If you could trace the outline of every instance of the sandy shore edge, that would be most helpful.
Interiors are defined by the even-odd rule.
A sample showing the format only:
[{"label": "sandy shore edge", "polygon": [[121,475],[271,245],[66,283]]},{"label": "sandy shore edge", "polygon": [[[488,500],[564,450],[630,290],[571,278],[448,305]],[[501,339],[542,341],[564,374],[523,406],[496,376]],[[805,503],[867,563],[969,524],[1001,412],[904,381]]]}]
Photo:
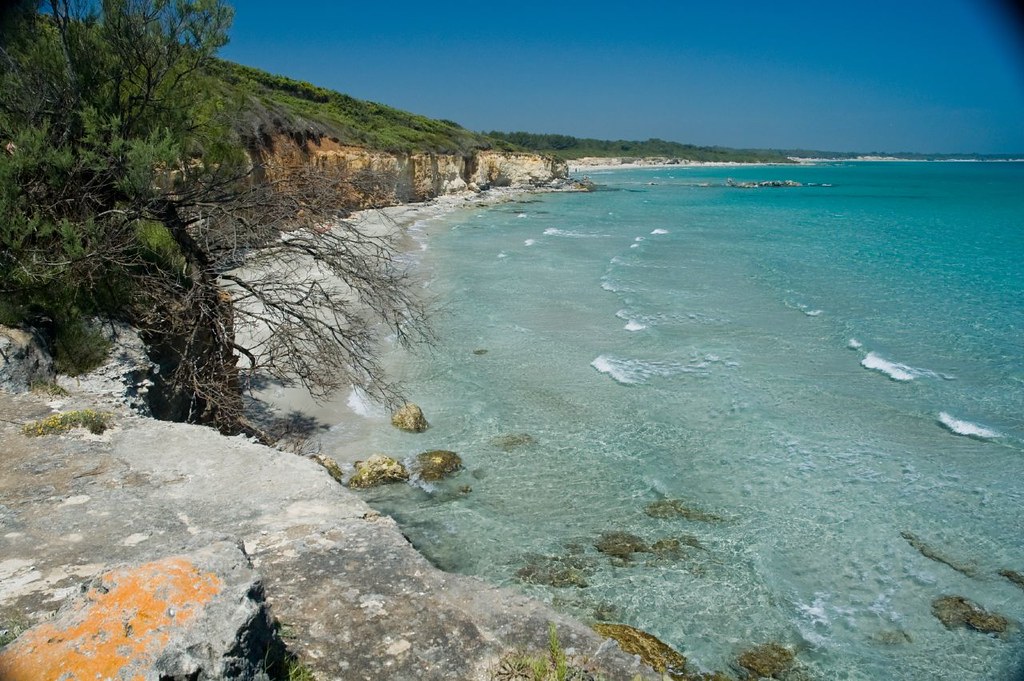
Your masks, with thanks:
[{"label": "sandy shore edge", "polygon": [[[374,234],[394,234],[401,238],[399,256],[418,253],[421,247],[409,233],[410,228],[418,224],[443,218],[461,210],[493,206],[516,201],[530,195],[560,192],[579,191],[571,181],[535,187],[529,186],[500,187],[478,192],[469,191],[445,195],[420,203],[412,203],[355,211],[343,221],[364,232]],[[259,405],[256,411],[265,412],[274,420],[311,419],[321,427],[365,434],[370,429],[388,426],[381,407],[375,405],[374,411],[380,410],[380,418],[356,412],[351,402],[352,390],[343,390],[325,399],[317,399],[300,385],[285,385],[269,380],[263,387],[251,389],[249,396]],[[314,433],[306,447],[316,450],[319,445],[319,438]],[[339,455],[338,462],[345,465],[350,457]],[[257,420],[264,426],[270,425],[264,416]],[[324,452],[334,457],[336,452]],[[283,442],[286,447],[295,446]]]}]

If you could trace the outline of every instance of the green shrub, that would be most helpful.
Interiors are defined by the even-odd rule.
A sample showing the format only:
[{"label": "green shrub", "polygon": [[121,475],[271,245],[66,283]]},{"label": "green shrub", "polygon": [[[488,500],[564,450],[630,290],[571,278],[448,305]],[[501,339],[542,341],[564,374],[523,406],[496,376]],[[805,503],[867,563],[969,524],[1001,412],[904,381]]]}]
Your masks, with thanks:
[{"label": "green shrub", "polygon": [[111,347],[111,343],[99,328],[88,324],[85,320],[75,319],[59,325],[56,332],[54,360],[58,372],[73,376],[84,374],[102,365],[106,359]]}]

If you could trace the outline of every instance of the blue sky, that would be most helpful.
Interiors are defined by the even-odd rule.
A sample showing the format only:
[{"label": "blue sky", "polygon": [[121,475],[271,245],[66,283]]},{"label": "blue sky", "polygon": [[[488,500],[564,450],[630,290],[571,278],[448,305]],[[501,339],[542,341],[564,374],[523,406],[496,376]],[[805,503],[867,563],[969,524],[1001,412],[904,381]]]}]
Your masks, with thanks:
[{"label": "blue sky", "polygon": [[1009,13],[989,0],[902,0],[843,2],[779,0],[588,2],[411,2],[234,0],[235,22],[222,57],[428,116],[453,120],[472,130],[520,130],[612,139],[660,138],[703,145],[869,151],[1024,153],[1024,37]]}]

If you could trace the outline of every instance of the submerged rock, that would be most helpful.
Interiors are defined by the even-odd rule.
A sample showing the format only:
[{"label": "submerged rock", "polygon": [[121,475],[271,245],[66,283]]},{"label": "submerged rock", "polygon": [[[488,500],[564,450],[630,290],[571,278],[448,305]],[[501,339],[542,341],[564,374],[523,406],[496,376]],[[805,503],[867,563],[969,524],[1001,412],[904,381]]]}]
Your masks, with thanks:
[{"label": "submerged rock", "polygon": [[392,415],[392,424],[396,427],[404,431],[417,433],[425,431],[429,426],[420,407],[412,403],[408,403],[399,409],[396,413]]},{"label": "submerged rock", "polygon": [[462,469],[462,461],[458,454],[452,451],[444,450],[432,450],[419,454],[417,458],[419,475],[423,480],[431,482],[441,480],[453,474]]},{"label": "submerged rock", "polygon": [[977,577],[977,569],[972,565],[955,561],[943,555],[914,535],[908,532],[901,532],[901,536],[914,548],[920,552],[923,556],[931,560],[944,564],[953,569],[965,575],[972,577]]},{"label": "submerged rock", "polygon": [[348,485],[352,488],[367,488],[387,484],[408,481],[409,473],[403,464],[392,458],[381,454],[370,456],[366,461],[356,462],[356,472],[349,478]]},{"label": "submerged rock", "polygon": [[615,640],[625,652],[639,656],[643,661],[659,673],[666,674],[673,679],[687,679],[686,668],[687,660],[683,655],[666,644],[656,637],[639,629],[624,624],[604,623],[598,623],[592,627],[598,634]]},{"label": "submerged rock", "polygon": [[650,547],[638,536],[626,532],[615,531],[603,533],[593,545],[601,553],[627,561],[631,558],[632,554],[651,551]]},{"label": "submerged rock", "polygon": [[543,585],[559,588],[575,587],[580,589],[590,586],[586,577],[595,571],[592,562],[580,556],[547,556],[533,555],[527,557],[528,563],[516,571],[516,578],[525,583]]},{"label": "submerged rock", "polygon": [[490,444],[505,451],[510,451],[518,448],[532,445],[536,443],[536,439],[528,433],[514,433],[510,434],[506,434],[495,437],[490,440]]},{"label": "submerged rock", "polygon": [[704,522],[718,522],[724,519],[720,516],[688,505],[681,499],[663,499],[652,502],[645,507],[645,513],[651,517],[665,519],[684,518],[688,520]]},{"label": "submerged rock", "polygon": [[1009,580],[1020,588],[1024,589],[1024,574],[1019,573],[1008,569],[999,570],[999,574]]},{"label": "submerged rock", "polygon": [[1003,633],[1009,628],[1009,620],[1001,615],[990,613],[971,601],[961,596],[943,596],[932,602],[932,613],[949,629],[956,627],[966,627],[985,633]]},{"label": "submerged rock", "polygon": [[774,643],[768,643],[746,651],[740,654],[737,661],[740,667],[757,677],[777,678],[791,667],[795,659],[795,653],[784,646]]}]

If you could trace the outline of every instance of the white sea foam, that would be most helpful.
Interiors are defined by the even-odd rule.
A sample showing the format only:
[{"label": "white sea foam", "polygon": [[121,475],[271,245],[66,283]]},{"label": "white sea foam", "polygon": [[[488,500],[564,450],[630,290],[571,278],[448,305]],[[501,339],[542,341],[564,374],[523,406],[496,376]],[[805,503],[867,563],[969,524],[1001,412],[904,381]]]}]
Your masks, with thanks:
[{"label": "white sea foam", "polygon": [[519,213],[516,217],[519,219],[525,219],[528,217],[527,214],[523,213]]},{"label": "white sea foam", "polygon": [[531,246],[535,244],[537,240],[533,239],[527,239],[523,242],[525,246]]},{"label": "white sea foam", "polygon": [[860,349],[864,346],[860,341],[854,338],[848,339],[847,348],[854,350]]},{"label": "white sea foam", "polygon": [[646,325],[641,323],[634,320],[629,320],[624,327],[625,330],[630,331],[639,331],[647,328]]},{"label": "white sea foam", "polygon": [[662,235],[670,233],[667,230],[658,228],[660,229],[656,229],[651,232],[652,235]]},{"label": "white sea foam", "polygon": [[507,257],[507,253],[503,252],[499,252],[499,253],[497,256],[497,258],[501,259]]},{"label": "white sea foam", "polygon": [[940,412],[938,416],[939,422],[954,434],[970,437],[985,439],[1001,437],[1001,434],[996,431],[974,423],[958,419],[945,412]]},{"label": "white sea foam", "polygon": [[689,366],[676,362],[654,361],[617,357],[609,355],[601,355],[590,364],[598,371],[608,375],[618,383],[629,385],[643,383],[652,378],[659,377],[668,377],[684,373],[708,374],[698,362]]},{"label": "white sea foam", "polygon": [[361,388],[354,387],[351,391],[347,399],[346,403],[350,410],[354,413],[365,418],[379,418],[385,415],[382,407],[371,399]]},{"label": "white sea foam", "polygon": [[641,242],[645,240],[646,238],[642,236],[639,236],[634,239],[635,242]]},{"label": "white sea foam", "polygon": [[869,352],[865,358],[861,361],[861,365],[869,369],[878,371],[887,375],[893,380],[903,382],[910,381],[921,374],[921,371],[906,365],[889,361],[885,359],[873,352]]},{"label": "white sea foam", "polygon": [[598,238],[605,237],[608,235],[581,232],[570,230],[564,230],[552,227],[544,230],[543,235],[571,238]]},{"label": "white sea foam", "polygon": [[640,244],[634,243],[630,245],[630,248],[638,248]]},{"label": "white sea foam", "polygon": [[819,309],[812,310],[808,310],[804,309],[804,314],[811,317],[816,317],[822,314],[823,311]]}]

